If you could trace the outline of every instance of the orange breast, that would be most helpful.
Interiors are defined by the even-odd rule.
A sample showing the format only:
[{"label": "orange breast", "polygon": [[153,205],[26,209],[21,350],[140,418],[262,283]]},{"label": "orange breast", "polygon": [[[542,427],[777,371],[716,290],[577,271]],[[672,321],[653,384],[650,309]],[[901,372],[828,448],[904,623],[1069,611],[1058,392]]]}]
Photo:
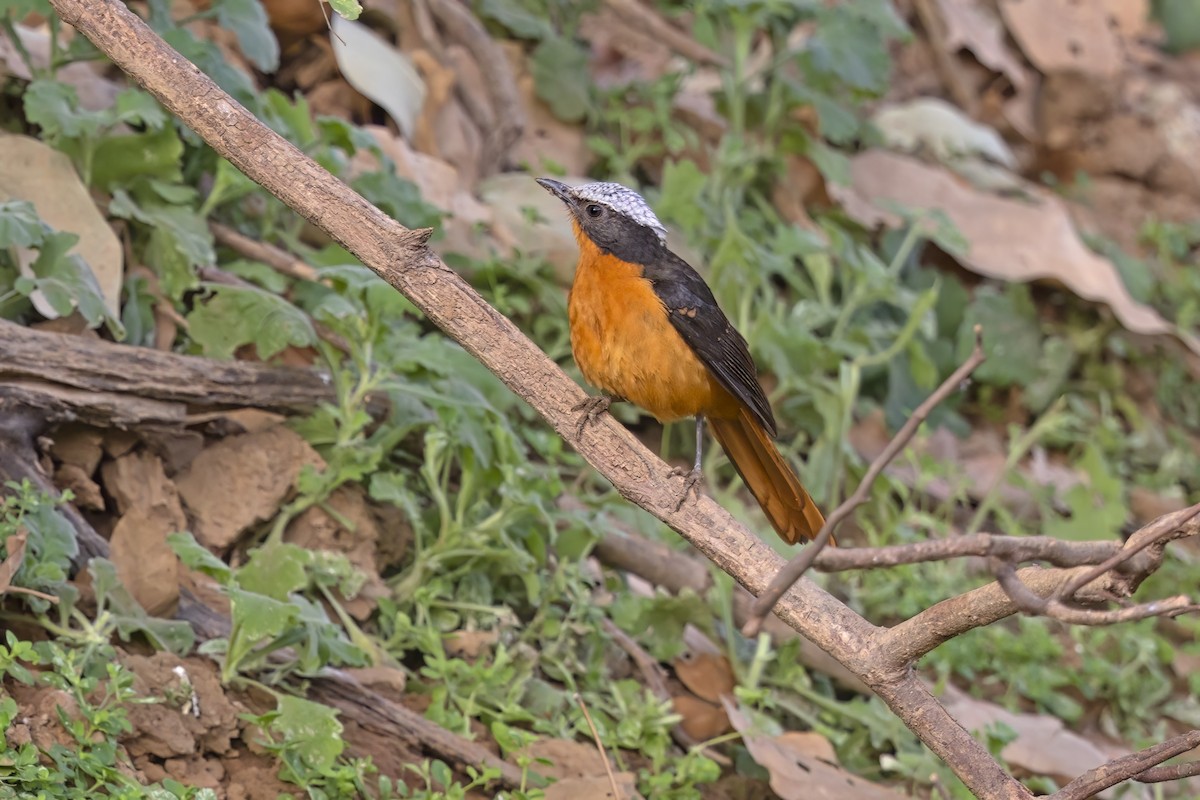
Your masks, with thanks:
[{"label": "orange breast", "polygon": [[701,414],[734,415],[738,406],[732,397],[719,385],[674,328],[665,308],[639,267],[601,252],[587,238],[579,235],[581,256],[569,300],[569,319],[573,356],[589,384],[633,403],[665,422]]}]

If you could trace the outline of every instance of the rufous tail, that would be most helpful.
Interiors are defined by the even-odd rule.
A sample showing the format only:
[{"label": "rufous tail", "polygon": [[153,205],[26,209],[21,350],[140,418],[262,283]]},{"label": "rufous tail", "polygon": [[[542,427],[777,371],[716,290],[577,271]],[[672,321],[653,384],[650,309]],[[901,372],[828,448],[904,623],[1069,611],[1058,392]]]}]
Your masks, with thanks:
[{"label": "rufous tail", "polygon": [[737,417],[725,419],[708,418],[711,430],[773,526],[783,540],[790,544],[815,538],[824,523],[824,517],[760,424],[746,409],[741,409]]}]

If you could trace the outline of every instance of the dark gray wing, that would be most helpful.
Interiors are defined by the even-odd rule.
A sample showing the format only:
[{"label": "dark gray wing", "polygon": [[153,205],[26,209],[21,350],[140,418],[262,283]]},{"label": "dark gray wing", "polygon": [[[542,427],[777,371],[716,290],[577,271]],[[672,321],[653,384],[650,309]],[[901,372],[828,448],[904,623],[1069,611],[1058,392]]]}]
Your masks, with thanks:
[{"label": "dark gray wing", "polygon": [[645,277],[650,280],[656,293],[664,303],[673,326],[722,386],[751,411],[772,437],[776,436],[776,426],[771,408],[758,380],[755,366],[744,339],[729,321],[701,276],[691,266],[664,247],[650,265],[644,266]]}]

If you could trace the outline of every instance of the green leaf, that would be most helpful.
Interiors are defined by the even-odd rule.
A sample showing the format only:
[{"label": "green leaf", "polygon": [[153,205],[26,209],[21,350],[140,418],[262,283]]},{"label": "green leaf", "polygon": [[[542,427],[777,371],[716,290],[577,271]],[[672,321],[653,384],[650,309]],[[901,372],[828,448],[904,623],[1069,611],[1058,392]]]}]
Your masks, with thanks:
[{"label": "green leaf", "polygon": [[265,639],[274,639],[294,624],[299,615],[299,610],[294,604],[277,600],[262,594],[246,591],[237,587],[230,587],[228,591],[231,602],[231,611],[236,635],[247,648]]},{"label": "green leaf", "polygon": [[151,94],[136,88],[128,88],[117,94],[115,102],[115,122],[123,122],[129,124],[141,124],[153,130],[157,130],[165,126],[170,118],[166,112]]},{"label": "green leaf", "polygon": [[107,306],[93,271],[79,255],[67,252],[80,241],[76,234],[64,232],[54,232],[45,236],[38,257],[30,267],[36,278],[36,288],[40,290],[57,313],[64,316],[69,315],[77,307],[90,326],[94,326],[106,320],[119,329],[119,321],[109,319]]},{"label": "green leaf", "polygon": [[0,248],[7,248],[11,247],[26,248],[40,245],[45,234],[45,227],[32,203],[24,200],[11,200],[0,204]]},{"label": "green leaf", "polygon": [[697,200],[701,195],[706,185],[708,178],[695,162],[690,160],[669,161],[665,164],[662,182],[661,194],[657,207],[660,213],[666,218],[675,222],[687,231],[698,231],[706,225],[708,219],[703,207]]},{"label": "green leaf", "polygon": [[518,0],[483,0],[479,7],[479,14],[485,18],[497,22],[517,37],[534,40],[540,40],[554,37],[555,31],[548,19],[528,8]]},{"label": "green leaf", "polygon": [[418,186],[411,181],[399,177],[392,171],[378,170],[361,175],[352,181],[351,186],[366,198],[397,221],[410,228],[436,227],[440,224],[442,217],[441,211],[423,200]]},{"label": "green leaf", "polygon": [[234,32],[242,53],[262,72],[269,73],[277,69],[279,61],[279,45],[270,27],[267,15],[259,0],[219,0],[215,5],[218,24]]},{"label": "green leaf", "polygon": [[245,565],[237,571],[237,584],[244,589],[265,595],[284,602],[290,593],[306,587],[309,581],[306,569],[312,561],[312,553],[296,545],[287,543],[270,543],[254,551]]},{"label": "green leaf", "polygon": [[1087,485],[1076,485],[1066,492],[1065,500],[1070,512],[1070,517],[1053,517],[1045,521],[1045,535],[1070,540],[1090,540],[1117,537],[1127,517],[1127,505],[1125,501],[1123,484],[1106,461],[1099,446],[1089,442],[1077,465],[1088,475]]},{"label": "green leaf", "polygon": [[982,324],[984,349],[987,359],[976,371],[974,376],[977,380],[999,386],[1026,385],[1034,379],[1037,368],[1031,356],[1040,352],[1042,340],[1034,308],[1026,287],[1013,285],[1004,295],[986,285],[978,291],[965,316],[964,323],[959,331],[958,354],[963,361],[974,346],[973,326]]},{"label": "green leaf", "polygon": [[223,584],[228,584],[232,578],[233,572],[229,566],[203,546],[197,542],[193,535],[187,531],[170,533],[167,537],[167,541],[181,561],[190,569],[196,570],[216,579]]},{"label": "green leaf", "polygon": [[145,254],[146,263],[153,264],[162,279],[163,289],[170,297],[177,298],[196,285],[194,266],[215,263],[216,259],[211,233],[204,218],[189,206],[162,202],[159,198],[163,192],[157,184],[150,182],[142,187],[136,198],[121,188],[114,190],[109,212],[114,216],[138,221],[150,227],[151,231]]},{"label": "green leaf", "polygon": [[261,359],[268,359],[290,345],[301,347],[315,345],[316,335],[309,318],[301,311],[277,295],[252,287],[207,284],[212,294],[188,315],[189,332],[193,340],[200,345],[206,355],[221,358],[230,358],[236,349],[247,344],[254,344]]},{"label": "green leaf", "polygon": [[362,12],[362,7],[357,0],[329,0],[331,6],[334,11],[345,19],[352,21],[358,19]]},{"label": "green leaf", "polygon": [[80,109],[76,88],[68,84],[51,80],[38,79],[30,83],[23,96],[26,119],[40,126],[50,139],[62,137],[74,139],[92,136],[99,132],[106,120],[106,116],[100,112],[91,112]]},{"label": "green leaf", "polygon": [[278,697],[277,715],[271,723],[272,730],[284,739],[284,748],[298,755],[311,768],[318,771],[330,770],[345,747],[341,737],[343,727],[337,718],[337,710],[290,694]]},{"label": "green leaf", "polygon": [[137,134],[105,136],[96,146],[90,184],[109,191],[115,186],[125,186],[138,177],[154,177],[177,183],[183,179],[180,163],[184,150],[183,143],[173,128],[165,127],[155,131]]},{"label": "green leaf", "polygon": [[567,122],[579,122],[585,117],[589,108],[590,79],[587,70],[587,57],[583,49],[570,40],[554,36],[541,42],[531,55],[531,68],[537,96],[548,104],[552,112],[560,119]]},{"label": "green leaf", "polygon": [[1043,345],[1037,365],[1037,370],[1034,379],[1028,383],[1023,399],[1027,407],[1037,415],[1047,409],[1052,402],[1060,396],[1077,361],[1077,355],[1066,338],[1056,336],[1048,339]]},{"label": "green leaf", "polygon": [[159,619],[149,616],[120,581],[114,564],[107,559],[93,558],[87,563],[98,607],[108,610],[122,640],[127,641],[133,633],[142,633],[158,649],[165,649],[178,654],[184,654],[191,650],[195,640],[194,633],[189,623],[183,621]]}]

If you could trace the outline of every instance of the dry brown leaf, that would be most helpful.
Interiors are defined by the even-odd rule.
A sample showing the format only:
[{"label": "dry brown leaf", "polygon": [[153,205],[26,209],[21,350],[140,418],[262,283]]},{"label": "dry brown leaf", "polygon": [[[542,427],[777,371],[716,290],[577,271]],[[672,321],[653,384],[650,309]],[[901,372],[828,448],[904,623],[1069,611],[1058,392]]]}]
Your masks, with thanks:
[{"label": "dry brown leaf", "polygon": [[527,164],[530,170],[540,171],[547,162],[557,165],[566,174],[586,174],[592,159],[591,149],[587,146],[583,127],[560,121],[537,95],[535,81],[523,49],[517,42],[506,42],[502,46],[510,64],[522,105],[527,115],[527,122],[521,136],[509,151],[511,162]]},{"label": "dry brown leaf", "polygon": [[[96,206],[87,187],[83,184],[68,157],[32,138],[24,136],[2,136],[0,142],[5,157],[0,158],[0,202],[16,199],[32,202],[43,221],[57,230],[76,234],[81,238],[71,251],[80,255],[93,272],[108,310],[115,316],[119,314],[119,301],[124,272],[123,253],[120,241]],[[57,315],[47,303],[38,300],[40,293],[35,292],[33,298],[39,313],[53,320]]]},{"label": "dry brown leaf", "polygon": [[561,780],[575,778],[592,778],[606,775],[603,759],[593,743],[566,739],[540,739],[532,743],[521,751],[522,755],[536,759],[544,759],[547,764],[538,764],[537,771],[544,776]]},{"label": "dry brown leaf", "polygon": [[160,457],[144,451],[134,451],[104,465],[101,470],[105,486],[121,515],[112,532],[110,557],[123,584],[144,609],[152,615],[169,613],[177,602],[179,593],[178,560],[166,539],[169,534],[186,529],[187,524],[176,487],[166,474]]},{"label": "dry brown leaf", "polygon": [[735,685],[735,678],[729,661],[723,654],[697,652],[687,649],[674,661],[673,667],[678,677],[687,689],[699,697],[711,703],[718,703],[723,695],[732,695]]},{"label": "dry brown leaf", "polygon": [[976,0],[939,0],[938,5],[946,30],[946,48],[952,53],[962,49],[968,49],[983,66],[1006,77],[1018,93],[1029,89],[1030,77],[1027,68],[1016,54],[1011,51],[1006,40],[1006,32],[1001,21],[990,8]]},{"label": "dry brown leaf", "polygon": [[777,740],[798,753],[811,756],[832,765],[838,765],[839,763],[834,747],[827,737],[812,731],[789,731],[776,736]]},{"label": "dry brown leaf", "polygon": [[1123,66],[1120,42],[1109,24],[1107,10],[1102,3],[1082,3],[1077,0],[1000,0],[999,7],[1010,32],[1030,61],[1044,73],[1063,72],[1079,72],[1102,78],[1112,78],[1119,74]]},{"label": "dry brown leaf", "polygon": [[461,630],[452,632],[446,635],[443,641],[447,654],[453,657],[472,659],[478,658],[482,653],[491,649],[498,641],[499,635],[498,630]]},{"label": "dry brown leaf", "polygon": [[969,243],[968,253],[959,259],[963,266],[977,273],[1007,282],[1056,281],[1084,299],[1106,304],[1125,328],[1138,334],[1175,336],[1200,355],[1200,340],[1168,322],[1153,309],[1133,299],[1112,263],[1088,249],[1077,234],[1062,200],[1032,183],[1023,184],[1029,199],[1002,197],[976,190],[947,171],[912,158],[874,149],[852,159],[852,187],[830,185],[830,191],[852,217],[867,226],[893,220],[887,206],[897,204],[916,209],[936,209],[945,213]]},{"label": "dry brown leaf", "polygon": [[320,3],[311,2],[311,0],[264,0],[263,5],[267,13],[271,27],[280,39],[281,48],[285,46],[285,42],[318,33],[326,29],[328,22],[322,11]]},{"label": "dry brown leaf", "polygon": [[395,667],[384,665],[359,668],[343,668],[346,673],[364,685],[385,693],[385,695],[398,700],[405,693],[407,681],[406,673],[402,670]]},{"label": "dry brown leaf", "polygon": [[[439,250],[448,249],[470,256],[484,256],[497,249],[497,243],[483,231],[493,224],[493,211],[477,200],[464,184],[457,169],[449,163],[412,149],[402,138],[394,135],[383,126],[364,126],[364,130],[373,136],[383,152],[394,162],[397,175],[412,181],[417,185],[424,200],[447,214],[444,227],[446,235],[433,246]],[[351,161],[352,177],[378,168],[378,160],[365,148],[360,148]]]},{"label": "dry brown leaf", "polygon": [[728,715],[722,707],[690,695],[678,695],[671,698],[674,711],[682,717],[680,725],[685,733],[695,742],[703,742],[716,737],[728,731],[730,727]]},{"label": "dry brown leaf", "polygon": [[899,800],[906,796],[887,787],[867,781],[830,764],[818,757],[794,748],[794,741],[783,736],[771,736],[755,729],[748,713],[739,708],[735,702],[725,699],[725,708],[734,727],[742,734],[743,740],[753,759],[769,772],[769,784],[781,800]]},{"label": "dry brown leaf", "polygon": [[12,580],[22,564],[27,540],[27,530],[23,527],[19,527],[15,533],[7,537],[5,541],[6,558],[0,565],[0,595],[6,593],[11,585]]},{"label": "dry brown leaf", "polygon": [[952,687],[948,687],[941,699],[948,712],[969,731],[981,732],[990,725],[1001,723],[1016,731],[1017,737],[1003,748],[1001,755],[1005,762],[1039,776],[1050,776],[1063,783],[1108,761],[1114,755],[1103,752],[1091,742],[1066,728],[1061,720],[1050,715],[1014,713],[986,701],[975,699]]}]

